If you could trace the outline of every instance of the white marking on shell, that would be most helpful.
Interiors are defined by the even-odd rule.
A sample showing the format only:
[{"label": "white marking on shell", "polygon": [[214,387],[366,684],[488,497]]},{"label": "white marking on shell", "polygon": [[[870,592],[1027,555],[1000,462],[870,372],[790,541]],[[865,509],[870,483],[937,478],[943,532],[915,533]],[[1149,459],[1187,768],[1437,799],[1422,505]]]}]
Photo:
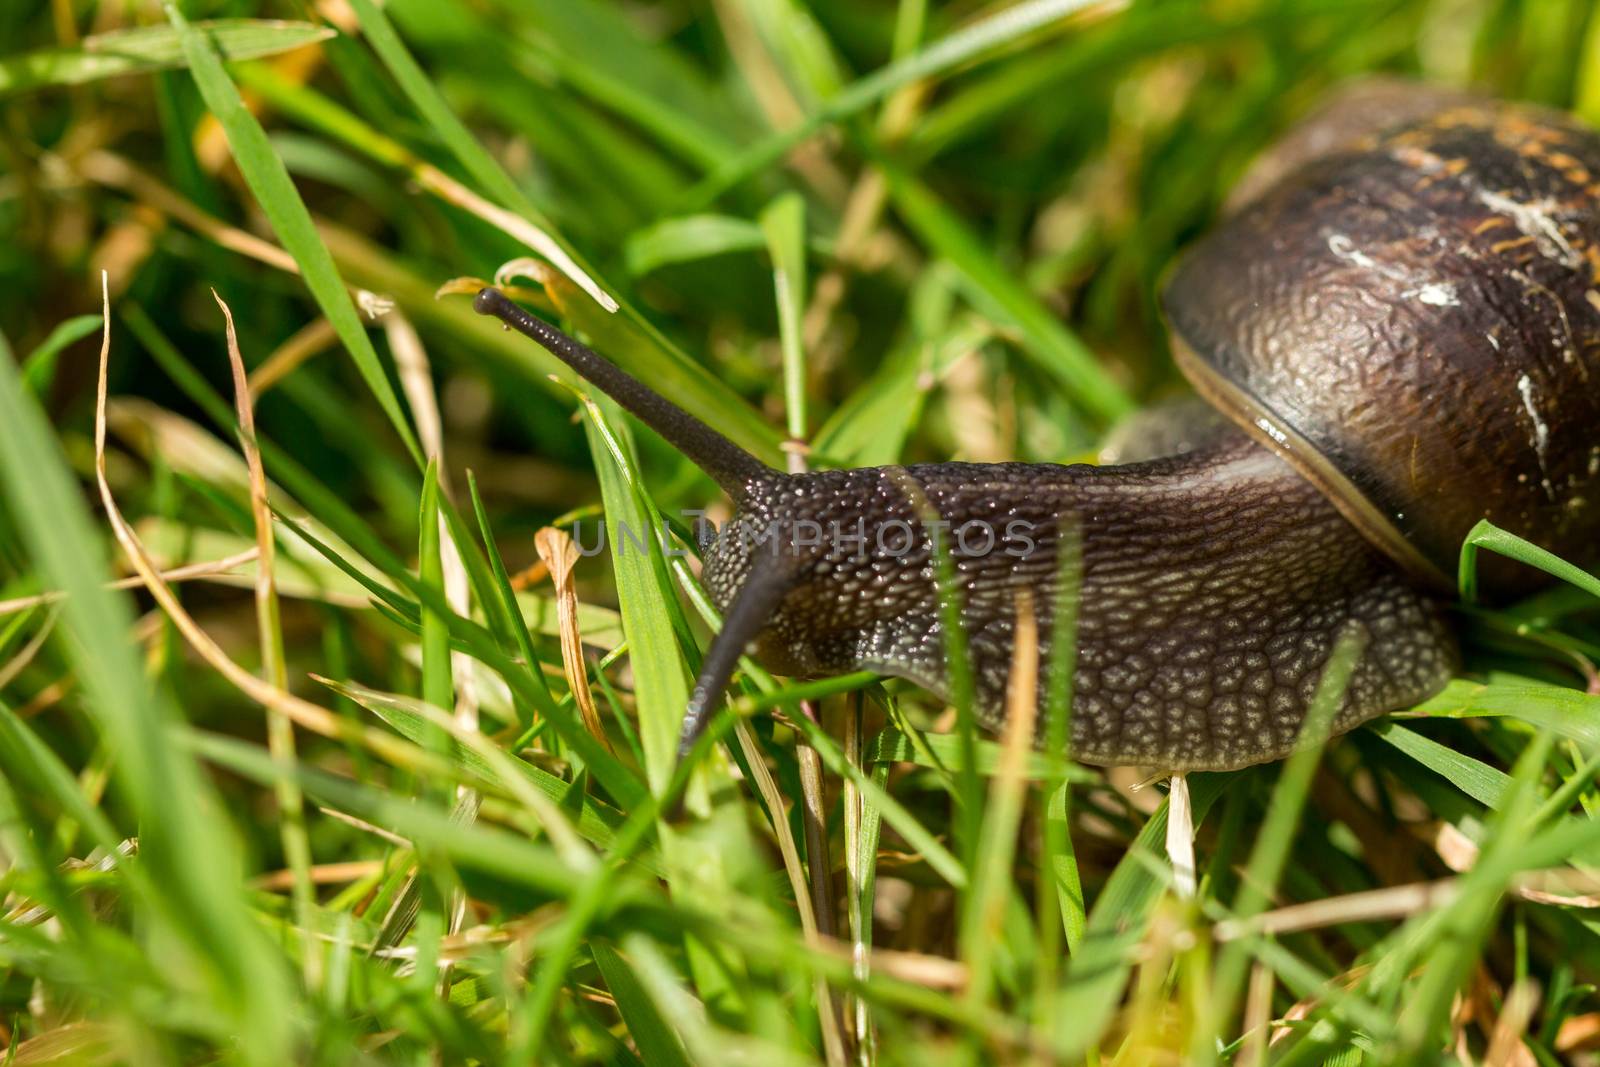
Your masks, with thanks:
[{"label": "white marking on shell", "polygon": [[1525,202],[1489,190],[1479,189],[1476,194],[1482,204],[1510,219],[1519,231],[1533,238],[1541,254],[1575,268],[1583,264],[1582,256],[1576,251],[1563,233],[1554,213],[1560,205],[1548,198]]},{"label": "white marking on shell", "polygon": [[1551,482],[1546,464],[1546,452],[1549,441],[1549,428],[1537,410],[1535,389],[1532,380],[1526,373],[1518,378],[1517,387],[1534,430],[1533,444],[1535,448],[1537,460],[1543,475],[1541,484],[1550,500],[1554,502],[1556,498],[1554,487]]},{"label": "white marking on shell", "polygon": [[1518,378],[1517,387],[1523,399],[1524,406],[1534,427],[1535,436],[1534,443],[1542,462],[1548,443],[1548,427],[1538,412],[1535,401],[1536,395],[1530,375],[1524,374]]},{"label": "white marking on shell", "polygon": [[1330,251],[1338,258],[1362,267],[1370,269],[1381,269],[1380,265],[1369,256],[1355,248],[1354,243],[1346,234],[1332,234],[1327,237],[1327,245]]},{"label": "white marking on shell", "polygon": [[1400,299],[1416,299],[1423,304],[1441,307],[1460,305],[1454,283],[1439,281],[1423,281],[1421,277],[1395,265],[1382,263],[1356,248],[1350,237],[1344,234],[1334,233],[1326,236],[1327,247],[1336,258],[1391,279],[1414,286],[1400,293]]},{"label": "white marking on shell", "polygon": [[1454,285],[1447,283],[1429,283],[1414,291],[1418,300],[1422,303],[1434,306],[1459,306],[1459,302]]}]

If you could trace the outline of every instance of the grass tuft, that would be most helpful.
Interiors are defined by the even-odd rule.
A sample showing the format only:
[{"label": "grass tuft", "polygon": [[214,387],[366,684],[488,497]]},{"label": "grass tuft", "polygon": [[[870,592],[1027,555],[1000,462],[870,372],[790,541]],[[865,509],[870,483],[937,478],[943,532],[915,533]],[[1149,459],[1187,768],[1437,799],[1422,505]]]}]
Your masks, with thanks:
[{"label": "grass tuft", "polygon": [[[689,508],[724,509],[707,478],[536,350],[471,311],[454,280],[514,273],[546,314],[768,463],[818,468],[952,459],[1082,460],[1116,418],[1179,393],[1155,298],[1174,254],[1212,223],[1247,161],[1343,79],[1397,73],[1555,105],[1600,121],[1600,16],[1591,0],[808,0],[388,0],[22,6],[0,16],[0,886],[0,1036],[11,1062],[955,1065],[1087,1063],[1584,1063],[1600,1030],[1600,580],[1487,523],[1472,532],[1459,567],[1463,673],[1431,701],[1268,767],[1192,775],[1175,795],[1026,746],[1029,732],[1064,738],[1074,663],[1018,640],[1014,672],[1050,680],[1048,707],[1017,706],[1005,737],[978,737],[956,639],[957,709],[867,673],[798,683],[743,664],[732,699],[684,763],[674,753],[679,715],[716,614],[699,580]],[[1540,567],[1552,584],[1513,605],[1476,602],[1483,551]],[[1167,857],[1169,819],[1196,827],[1192,894]],[[1080,559],[1064,551],[1055,626],[1075,619]]]}]

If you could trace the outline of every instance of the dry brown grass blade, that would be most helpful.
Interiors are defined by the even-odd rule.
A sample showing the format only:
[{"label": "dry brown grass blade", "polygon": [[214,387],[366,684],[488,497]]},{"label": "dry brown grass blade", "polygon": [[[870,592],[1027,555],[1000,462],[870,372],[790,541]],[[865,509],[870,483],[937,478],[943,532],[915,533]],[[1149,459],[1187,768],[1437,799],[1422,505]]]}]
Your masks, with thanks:
[{"label": "dry brown grass blade", "polygon": [[1239,1067],[1258,1067],[1266,1063],[1271,1025],[1271,1003],[1275,978],[1272,969],[1258,960],[1253,964],[1247,991],[1244,1020],[1246,1038],[1238,1060]]},{"label": "dry brown grass blade", "polygon": [[253,397],[258,399],[307,361],[332,347],[337,341],[337,333],[327,318],[318,318],[296,332],[267,357],[249,376],[249,388]]},{"label": "dry brown grass blade", "polygon": [[275,547],[266,476],[257,445],[252,398],[231,311],[226,302],[213,290],[213,296],[224,316],[227,348],[235,396],[235,407],[239,424],[241,449],[249,476],[251,513],[255,529],[258,565],[255,586],[257,612],[262,641],[263,672],[270,683],[279,688],[286,687],[286,668],[281,655],[281,650],[272,638],[279,629],[278,609],[274,571]]},{"label": "dry brown grass blade", "polygon": [[[774,60],[769,47],[747,13],[745,3],[730,0],[714,0],[713,4],[725,44],[746,85],[774,130],[795,127],[805,120],[805,109],[796,97]],[[848,178],[830,156],[824,140],[812,139],[796,145],[786,163],[831,205],[838,206],[848,196]]]},{"label": "dry brown grass blade", "polygon": [[545,580],[550,572],[545,562],[541,560],[532,564],[510,577],[510,585],[514,591],[524,591]]},{"label": "dry brown grass blade", "polygon": [[561,651],[566,677],[587,729],[609,751],[613,751],[599,716],[588,681],[578,622],[578,601],[571,574],[578,558],[576,546],[569,535],[555,527],[544,527],[537,532],[534,539],[536,550],[550,575],[556,596]]},{"label": "dry brown grass blade", "polygon": [[1590,1012],[1585,1014],[1570,1016],[1561,1024],[1553,1043],[1555,1050],[1561,1054],[1594,1050],[1600,1047],[1600,1012]]},{"label": "dry brown grass blade", "polygon": [[[222,311],[240,435],[240,444],[249,476],[250,498],[258,561],[255,588],[255,599],[263,675],[268,683],[280,691],[287,689],[287,673],[275,576],[275,545],[267,479],[256,441],[253,401],[230,307],[213,289],[213,297]],[[293,895],[304,949],[302,960],[306,981],[312,989],[321,984],[321,953],[315,939],[314,886],[311,877],[311,853],[301,791],[292,776],[282,772],[274,785],[280,812],[280,836],[286,859],[295,878]],[[279,710],[268,708],[268,750],[281,767],[291,767],[297,758],[292,721]]]},{"label": "dry brown grass blade", "polygon": [[[74,162],[75,172],[88,182],[121,190],[157,211],[178,221],[193,231],[224,248],[293,275],[299,275],[299,266],[288,252],[271,242],[225,222],[210,214],[120,156],[98,148],[85,154]],[[350,289],[351,294],[359,306],[370,315],[380,298],[361,289]]]},{"label": "dry brown grass blade", "polygon": [[431,165],[419,162],[409,168],[418,184],[443,200],[471,213],[537,252],[608,312],[617,312],[619,305],[599,284],[582,269],[550,235],[521,216],[488,201]]},{"label": "dry brown grass blade", "polygon": [[238,665],[193,619],[161,576],[139,538],[120,511],[106,477],[105,458],[107,389],[110,345],[110,310],[108,281],[102,276],[104,326],[96,391],[95,426],[95,470],[98,489],[112,531],[148,591],[196,653],[230,683],[266,708],[278,710],[306,729],[334,739],[361,744],[380,757],[398,765],[425,772],[450,773],[449,764],[414,745],[382,732],[365,728],[260,679]]},{"label": "dry brown grass blade", "polygon": [[49,1030],[16,1045],[14,1051],[8,1058],[8,1062],[16,1066],[72,1063],[89,1065],[114,1062],[120,1057],[116,1050],[123,1045],[126,1036],[120,1028],[109,1023],[91,1022],[70,1022]]},{"label": "dry brown grass blade", "polygon": [[414,849],[414,842],[391,831],[334,808],[319,805],[318,811],[329,817],[379,838],[399,848],[406,849]]},{"label": "dry brown grass blade", "polygon": [[[253,548],[221,559],[200,561],[161,572],[161,578],[169,583],[211,577],[227,573],[257,559],[257,550]],[[58,603],[67,595],[59,590],[0,602],[0,617],[41,606]],[[145,581],[137,575],[104,583],[104,589],[123,590],[142,587]]]},{"label": "dry brown grass blade", "polygon": [[[334,885],[357,881],[382,871],[385,867],[382,860],[358,860],[315,865],[309,869],[310,879],[317,885]],[[250,882],[254,888],[269,892],[282,891],[293,887],[296,875],[293,870],[282,869],[261,874]]]},{"label": "dry brown grass blade", "polygon": [[1400,918],[1445,905],[1454,899],[1459,890],[1458,879],[1449,878],[1433,882],[1409,884],[1353,893],[1274,909],[1249,920],[1228,919],[1218,923],[1213,930],[1214,939],[1221,943],[1245,936],[1271,936],[1347,923]]},{"label": "dry brown grass blade", "polygon": [[[449,498],[451,491],[444,451],[444,429],[428,356],[420,337],[411,323],[398,309],[392,308],[380,318],[395,361],[397,375],[411,411],[419,439],[426,454],[436,461],[440,491]],[[465,564],[448,524],[441,514],[439,522],[440,549],[445,598],[452,610],[463,617],[471,616],[470,583]],[[478,729],[479,698],[474,685],[470,657],[460,652],[453,652],[451,658],[456,697],[455,718],[465,729]]]},{"label": "dry brown grass blade", "polygon": [[76,688],[76,677],[71,674],[66,674],[41,689],[29,700],[15,710],[16,717],[25,720],[30,719],[53,707]]},{"label": "dry brown grass blade", "polygon": [[1513,985],[1496,1020],[1484,1062],[1484,1067],[1537,1067],[1537,1060],[1524,1042],[1528,1025],[1540,999],[1538,987],[1530,980],[1522,980]]},{"label": "dry brown grass blade", "polygon": [[1002,746],[991,795],[991,805],[999,798],[1003,790],[1019,796],[1026,787],[1028,756],[1034,736],[1034,726],[1037,714],[1037,676],[1039,660],[1038,629],[1030,593],[1025,589],[1019,589],[1016,600],[1016,623],[1013,638],[1013,656],[1007,690],[1007,721],[1001,740]]},{"label": "dry brown grass blade", "polygon": [[[735,734],[744,753],[753,781],[771,816],[771,824],[791,887],[805,940],[811,947],[848,948],[820,929],[805,870],[800,858],[797,844],[785,813],[783,795],[767,764],[766,759],[746,720],[740,718],[735,725]],[[819,1005],[829,1005],[831,1010],[819,1011],[825,1046],[831,1057],[842,1058],[844,1045],[839,1011],[833,1010],[835,1003],[832,992],[819,976],[813,984]]]},{"label": "dry brown grass blade", "polygon": [[119,156],[103,150],[95,150],[86,154],[76,162],[77,174],[93,183],[123,190],[169,216],[222,247],[292,274],[298,274],[298,267],[291,255],[276,245],[236,227],[230,226],[205,212],[183,197]]},{"label": "dry brown grass blade", "polygon": [[[1348,923],[1407,918],[1421,912],[1447,906],[1459,893],[1460,879],[1452,877],[1429,882],[1418,882],[1341,895],[1277,908],[1246,921],[1226,918],[1213,928],[1213,940],[1224,942],[1247,936],[1275,936]],[[1600,908],[1600,878],[1564,867],[1523,872],[1515,877],[1508,888],[1509,895],[1535,903],[1574,908]]]},{"label": "dry brown grass blade", "polygon": [[[1031,595],[1024,587],[1016,594],[1012,657],[1006,695],[1006,718],[1000,741],[1001,747],[994,776],[990,783],[986,806],[989,813],[1010,813],[1013,818],[997,817],[994,822],[1003,829],[1014,834],[1028,787],[1028,764],[1034,742],[1038,703],[1039,646],[1037,620]],[[983,900],[985,912],[980,916],[984,938],[1001,939],[1008,896],[1000,891]]]},{"label": "dry brown grass blade", "polygon": [[1177,894],[1186,899],[1195,897],[1197,890],[1197,878],[1194,845],[1194,830],[1192,802],[1186,775],[1179,773],[1171,776],[1168,798],[1168,815],[1165,848],[1173,869],[1174,884]]}]

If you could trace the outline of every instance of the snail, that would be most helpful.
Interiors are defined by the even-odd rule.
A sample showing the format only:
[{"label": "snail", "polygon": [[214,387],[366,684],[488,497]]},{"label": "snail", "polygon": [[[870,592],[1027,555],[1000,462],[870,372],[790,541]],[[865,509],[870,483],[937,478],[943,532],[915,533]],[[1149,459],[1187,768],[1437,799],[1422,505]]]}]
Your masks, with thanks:
[{"label": "snail", "polygon": [[[1002,725],[1019,599],[1036,612],[1041,658],[1048,661],[1062,546],[1070,535],[1081,556],[1069,754],[1088,764],[1137,764],[1173,771],[1234,768],[1283,757],[1295,748],[1321,674],[1342,634],[1352,634],[1360,652],[1331,725],[1333,734],[1434,695],[1460,666],[1446,607],[1462,537],[1484,517],[1586,568],[1600,559],[1600,138],[1555,111],[1412,86],[1354,91],[1293,132],[1246,177],[1244,203],[1178,260],[1161,297],[1177,363],[1209,408],[1188,405],[1145,427],[1142,453],[1114,466],[955,462],[789,474],[777,471],[491,287],[479,290],[473,306],[537,341],[697,463],[733,500],[735,516],[703,545],[704,583],[725,618],[693,690],[683,729],[685,751],[718,705],[741,653],[784,675],[821,676],[868,668],[950,697],[933,522],[948,553],[979,723],[993,730]],[[1485,560],[1480,580],[1487,595],[1504,597],[1532,587],[1539,577],[1509,560]]]}]

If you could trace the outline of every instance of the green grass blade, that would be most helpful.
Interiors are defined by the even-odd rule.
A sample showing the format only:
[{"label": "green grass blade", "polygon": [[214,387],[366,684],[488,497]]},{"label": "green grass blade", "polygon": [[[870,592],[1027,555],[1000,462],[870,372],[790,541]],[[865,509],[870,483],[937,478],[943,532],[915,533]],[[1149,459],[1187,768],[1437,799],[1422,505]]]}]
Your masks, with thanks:
[{"label": "green grass blade", "polygon": [[807,717],[802,715],[794,718],[793,722],[804,734],[807,740],[818,752],[829,771],[850,778],[868,802],[880,810],[883,819],[913,847],[919,851],[930,866],[953,887],[962,890],[968,883],[968,873],[959,860],[902,804],[872,778],[849,764],[838,744]]},{"label": "green grass blade", "polygon": [[[425,604],[421,607],[422,700],[435,708],[452,709],[455,705],[455,686],[452,667],[449,618]],[[444,588],[437,460],[430,460],[424,476],[419,522],[419,583],[444,597]],[[450,747],[449,740],[436,729],[430,745],[441,751]]]},{"label": "green grass blade", "polygon": [[487,513],[479,492],[475,476],[469,471],[467,476],[469,493],[480,532],[494,577],[496,594],[527,669],[534,679],[535,707],[548,718],[554,699],[544,674],[527,625],[489,523]]},{"label": "green grass blade", "polygon": [[[1065,985],[1053,996],[1052,1011],[1057,1017],[1080,1021],[1082,1025],[1062,1027],[1060,1036],[1064,1046],[1057,1052],[1074,1055],[1095,1047],[1115,1019],[1115,1008],[1133,964],[1132,956],[1144,936],[1165,883],[1154,872],[1167,869],[1162,857],[1167,829],[1167,806],[1166,802],[1152,814],[1106,882],[1089,913],[1081,948],[1069,962]],[[1237,775],[1201,773],[1189,775],[1193,824],[1197,829],[1215,800],[1237,779]]]},{"label": "green grass blade", "polygon": [[167,732],[175,710],[152,692],[127,637],[134,622],[127,598],[107,592],[101,583],[109,568],[85,506],[46,420],[23,386],[5,342],[0,338],[0,492],[36,565],[51,585],[67,594],[61,610],[64,629],[71,637],[64,648],[86,692],[97,727],[118,754],[117,782],[139,817],[145,846],[141,859],[157,889],[161,909],[145,913],[161,922],[162,933],[187,950],[169,963],[187,976],[172,975],[180,989],[204,982],[218,1022],[256,1037],[247,1055],[255,1063],[282,1063],[293,1043],[285,963],[248,915],[237,879],[238,843],[218,814],[221,808],[190,755],[172,744]]},{"label": "green grass blade", "polygon": [[638,500],[623,471],[611,453],[597,424],[598,408],[586,405],[586,424],[605,506],[607,542],[616,580],[625,638],[629,648],[638,705],[639,733],[651,789],[659,793],[671,776],[681,720],[688,700],[687,668],[682,657],[668,607],[669,590],[662,588],[650,556],[657,551],[657,528]]},{"label": "green grass blade", "polygon": [[[959,738],[950,734],[924,734],[926,752],[905,734],[892,727],[880,732],[867,747],[868,763],[905,762],[936,769],[952,766],[960,759],[962,746]],[[978,738],[974,747],[975,756],[974,765],[979,775],[992,776],[996,771],[999,761],[1000,745],[996,742]],[[1031,780],[1047,780],[1055,771],[1052,761],[1046,753],[1035,751],[1029,753],[1024,768],[1024,775]],[[1063,772],[1069,781],[1090,783],[1102,781],[1097,773],[1069,765]]]},{"label": "green grass blade", "polygon": [[[44,49],[0,58],[0,98],[45,87],[82,84],[106,78],[183,67],[186,61],[179,29],[159,26],[124,29],[87,37],[77,47]],[[231,61],[268,56],[324,41],[334,36],[333,29],[304,22],[249,19],[224,19],[194,23],[195,29],[206,36],[224,58]]]},{"label": "green grass blade", "polygon": [[1368,729],[1400,751],[1436,773],[1474,799],[1492,809],[1501,807],[1511,786],[1510,776],[1475,759],[1464,755],[1389,720],[1381,720],[1369,725]]},{"label": "green grass blade", "polygon": [[[1296,829],[1335,716],[1341,707],[1351,678],[1369,639],[1365,629],[1352,626],[1341,633],[1328,656],[1299,733],[1298,748],[1285,763],[1241,881],[1233,909],[1236,916],[1247,921],[1265,909],[1276,890],[1292,851]],[[1220,952],[1209,999],[1210,1025],[1195,1028],[1189,1053],[1196,1062],[1206,1062],[1213,1056],[1217,1038],[1231,1019],[1250,964],[1248,946],[1235,942]]]},{"label": "green grass blade", "polygon": [[805,356],[801,331],[806,301],[805,203],[797,194],[787,194],[772,203],[761,215],[761,225],[772,261],[782,354],[788,434],[792,441],[803,442],[807,439]]},{"label": "green grass blade", "polygon": [[469,173],[501,203],[512,206],[539,232],[530,239],[536,239],[536,250],[609,311],[617,310],[617,304],[574,259],[570,250],[552,234],[551,227],[506,172],[478,143],[450,108],[407,49],[382,9],[370,0],[351,0],[368,41],[436,136],[440,137]]},{"label": "green grass blade", "polygon": [[1576,689],[1535,683],[1479,683],[1456,678],[1441,692],[1400,717],[1445,717],[1450,718],[1515,717],[1591,746],[1600,746],[1600,694],[1588,694]]},{"label": "green grass blade", "polygon": [[1492,524],[1485,518],[1475,525],[1464,540],[1459,561],[1459,588],[1462,599],[1470,603],[1476,599],[1477,585],[1477,552],[1481,547],[1511,559],[1519,561],[1572,584],[1600,598],[1600,579],[1567,562],[1550,552]]},{"label": "green grass blade", "polygon": [[634,973],[629,963],[606,942],[596,940],[591,946],[591,952],[633,1040],[645,1062],[653,1067],[688,1067],[689,1062],[678,1038],[662,1016]]},{"label": "green grass blade", "polygon": [[698,209],[775,163],[827,125],[859,114],[904,86],[945,73],[1026,38],[1089,7],[1093,0],[1025,0],[939,39],[918,52],[894,62],[845,87],[818,110],[811,113],[789,129],[753,145],[723,163],[685,198],[690,210]]},{"label": "green grass blade", "polygon": [[624,255],[629,273],[637,278],[663,267],[740,252],[755,252],[766,246],[766,240],[761,226],[746,219],[721,215],[703,214],[661,220],[631,235],[624,249]]},{"label": "green grass blade", "polygon": [[274,150],[258,120],[250,113],[224,68],[215,48],[202,30],[187,22],[170,1],[166,10],[181,39],[186,62],[207,106],[222,126],[241,173],[286,250],[295,258],[309,290],[336,332],[400,438],[419,466],[424,466],[423,456],[404,412],[332,258],[283,163]]},{"label": "green grass blade", "polygon": [[100,316],[91,314],[78,316],[63,321],[55,327],[47,338],[23,361],[22,370],[25,383],[35,396],[45,396],[54,377],[57,358],[62,350],[98,331],[101,324]]},{"label": "green grass blade", "polygon": [[[422,605],[422,644],[423,700],[434,707],[451,709],[455,701],[450,661],[449,624],[435,609]],[[420,509],[419,582],[444,596],[441,546],[437,460],[430,462],[425,474]]]},{"label": "green grass blade", "polygon": [[1019,329],[1024,337],[1023,352],[1063,385],[1072,401],[1106,424],[1131,412],[1134,406],[1124,390],[1107,374],[1091,351],[1011,273],[1003,268],[965,222],[910,173],[885,165],[892,197],[900,214],[929,248],[952,264],[959,273],[972,300],[992,321]]}]

